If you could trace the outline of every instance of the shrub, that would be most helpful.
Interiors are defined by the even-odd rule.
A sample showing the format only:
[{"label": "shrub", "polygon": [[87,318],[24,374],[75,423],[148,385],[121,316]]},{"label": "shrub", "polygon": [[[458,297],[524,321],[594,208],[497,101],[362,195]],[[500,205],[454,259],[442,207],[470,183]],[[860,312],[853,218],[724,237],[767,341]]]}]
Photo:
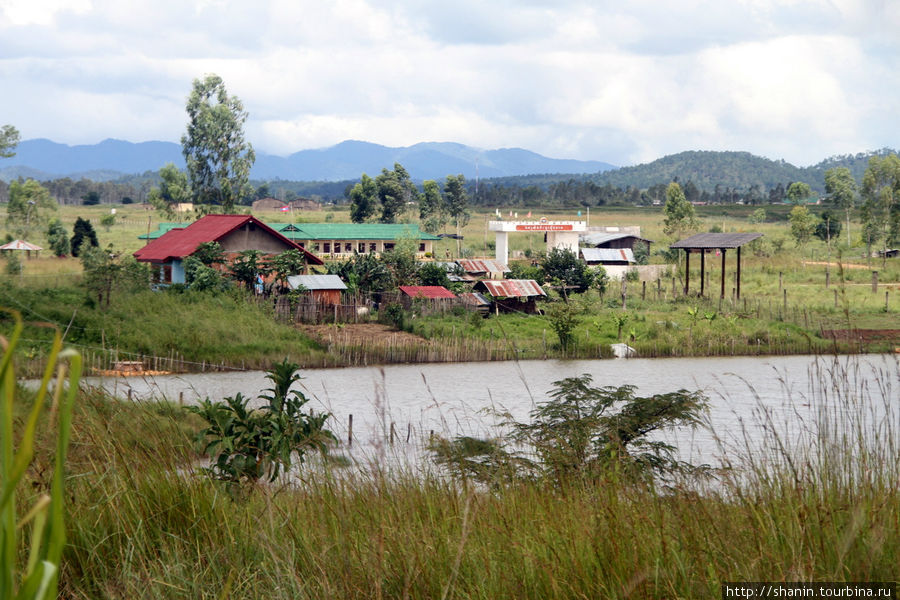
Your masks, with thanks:
[{"label": "shrub", "polygon": [[206,421],[209,425],[198,433],[198,441],[206,453],[213,452],[217,454],[209,471],[214,478],[234,483],[256,481],[264,477],[273,482],[282,471],[290,470],[294,454],[302,464],[308,451],[327,452],[328,445],[337,440],[332,432],[324,427],[331,413],[317,414],[301,410],[308,400],[302,393],[290,388],[301,378],[297,373],[299,366],[285,359],[267,371],[267,377],[273,384],[269,395],[262,395],[258,398],[266,401],[266,405],[258,409],[248,408],[249,399],[239,393],[220,402],[202,401],[199,406],[190,409]]}]

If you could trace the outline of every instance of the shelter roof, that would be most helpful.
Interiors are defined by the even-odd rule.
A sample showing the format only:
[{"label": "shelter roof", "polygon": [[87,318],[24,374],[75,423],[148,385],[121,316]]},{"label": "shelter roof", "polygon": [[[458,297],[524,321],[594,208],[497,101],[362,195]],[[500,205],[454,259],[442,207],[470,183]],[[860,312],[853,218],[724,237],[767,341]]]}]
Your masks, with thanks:
[{"label": "shelter roof", "polygon": [[34,244],[30,243],[26,241],[17,239],[10,242],[4,245],[0,246],[0,250],[8,250],[31,251],[38,251],[43,250],[43,248]]},{"label": "shelter roof", "polygon": [[669,248],[696,249],[723,249],[738,248],[764,235],[760,233],[701,233],[671,244]]},{"label": "shelter roof", "polygon": [[346,290],[347,287],[337,274],[323,274],[321,275],[294,275],[287,278],[288,284],[291,289],[296,289],[300,286],[308,290]]},{"label": "shelter roof", "polygon": [[183,229],[171,229],[133,254],[139,261],[162,263],[174,259],[180,259],[193,254],[201,243],[220,240],[228,234],[247,224],[252,223],[268,234],[279,239],[291,248],[303,252],[310,264],[323,265],[322,260],[251,215],[207,215]]},{"label": "shelter roof", "polygon": [[478,289],[485,289],[492,297],[525,297],[546,296],[546,294],[535,280],[511,280],[481,280],[474,286]]},{"label": "shelter roof", "polygon": [[300,223],[294,225],[299,231],[285,230],[284,234],[292,239],[313,240],[399,240],[405,238],[412,238],[418,240],[425,240],[436,241],[442,239],[437,236],[421,231],[416,225],[404,224],[381,224],[315,223]]},{"label": "shelter roof", "polygon": [[457,298],[450,290],[442,286],[399,286],[400,290],[407,295],[414,298],[420,297],[430,299]]},{"label": "shelter roof", "polygon": [[583,257],[586,262],[618,262],[627,261],[629,264],[635,262],[633,251],[629,248],[617,249],[619,248],[582,248],[580,251]]},{"label": "shelter roof", "polygon": [[580,235],[579,239],[581,243],[595,246],[611,242],[619,239],[632,238],[646,242],[651,243],[652,241],[635,234],[629,233],[609,233],[595,232]]}]

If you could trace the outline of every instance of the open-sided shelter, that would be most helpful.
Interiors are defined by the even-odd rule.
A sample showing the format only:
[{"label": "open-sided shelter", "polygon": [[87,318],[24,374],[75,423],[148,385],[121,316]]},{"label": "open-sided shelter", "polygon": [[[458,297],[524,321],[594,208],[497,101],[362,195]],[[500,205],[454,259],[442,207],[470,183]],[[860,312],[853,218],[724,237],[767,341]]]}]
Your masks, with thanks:
[{"label": "open-sided shelter", "polygon": [[538,312],[536,300],[547,295],[535,280],[510,280],[483,280],[476,283],[473,290],[487,293],[493,300],[495,313],[501,310],[507,312],[522,312],[532,314]]},{"label": "open-sided shelter", "polygon": [[685,279],[684,292],[686,296],[689,292],[690,272],[690,255],[692,251],[700,252],[700,296],[704,295],[705,275],[705,255],[708,251],[717,250],[721,252],[721,288],[720,297],[725,298],[725,281],[726,249],[736,249],[736,299],[740,299],[741,265],[741,247],[746,244],[764,235],[760,233],[701,233],[671,244],[669,248],[677,248],[685,250],[686,255],[685,266]]}]

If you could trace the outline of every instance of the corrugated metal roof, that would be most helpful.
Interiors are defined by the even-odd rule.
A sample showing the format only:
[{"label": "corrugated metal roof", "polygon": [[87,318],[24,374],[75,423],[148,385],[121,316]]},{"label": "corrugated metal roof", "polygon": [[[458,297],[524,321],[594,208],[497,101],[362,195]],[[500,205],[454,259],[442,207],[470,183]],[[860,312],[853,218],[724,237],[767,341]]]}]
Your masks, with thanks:
[{"label": "corrugated metal roof", "polygon": [[417,240],[436,241],[441,239],[437,236],[421,231],[416,225],[402,224],[359,224],[337,223],[301,223],[293,225],[298,231],[285,231],[284,234],[288,237],[295,240],[399,240],[405,238],[412,238]]},{"label": "corrugated metal roof", "polygon": [[466,304],[477,306],[488,306],[492,303],[489,299],[479,292],[466,292],[459,295],[459,298]]},{"label": "corrugated metal roof", "polygon": [[508,267],[500,261],[488,259],[461,259],[457,261],[464,271],[468,273],[501,273],[511,271]]},{"label": "corrugated metal roof", "polygon": [[482,280],[477,283],[476,287],[483,287],[492,297],[524,297],[545,296],[545,293],[535,280]]},{"label": "corrugated metal roof", "polygon": [[290,247],[302,251],[306,256],[308,263],[322,265],[323,261],[251,215],[207,215],[183,229],[172,229],[134,253],[135,257],[140,261],[160,263],[182,258],[191,255],[201,243],[219,240],[229,233],[248,223],[252,223],[285,243]]},{"label": "corrugated metal roof", "polygon": [[0,246],[0,250],[11,250],[34,251],[39,251],[43,249],[42,247],[30,243],[26,241],[17,239],[2,246]]},{"label": "corrugated metal roof", "polygon": [[761,233],[701,233],[671,244],[669,248],[700,249],[708,249],[737,248],[763,236]]},{"label": "corrugated metal roof", "polygon": [[456,298],[456,296],[449,290],[442,286],[399,286],[400,290],[407,295],[414,298],[438,299],[451,298]]},{"label": "corrugated metal roof", "polygon": [[629,264],[635,262],[633,251],[627,248],[623,249],[609,248],[582,248],[580,251],[583,257],[586,262],[618,262],[627,261]]},{"label": "corrugated metal roof", "polygon": [[617,240],[627,238],[634,238],[649,243],[651,241],[634,234],[626,233],[588,233],[579,236],[580,243],[595,246]]},{"label": "corrugated metal roof", "polygon": [[296,289],[300,286],[308,290],[346,290],[347,287],[337,274],[325,274],[323,275],[294,275],[287,278],[288,284],[291,289]]}]

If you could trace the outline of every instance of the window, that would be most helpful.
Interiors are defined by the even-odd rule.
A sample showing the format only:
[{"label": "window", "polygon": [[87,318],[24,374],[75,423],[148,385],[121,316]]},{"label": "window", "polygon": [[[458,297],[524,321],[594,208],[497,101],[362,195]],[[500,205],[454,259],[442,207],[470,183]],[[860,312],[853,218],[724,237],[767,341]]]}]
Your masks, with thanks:
[{"label": "window", "polygon": [[352,253],[352,243],[348,242],[347,241],[344,245],[344,249],[346,253]]},{"label": "window", "polygon": [[331,243],[329,242],[325,242],[324,245],[324,252],[326,253],[330,253],[331,251]]},{"label": "window", "polygon": [[361,253],[365,253],[366,249],[366,243],[364,242],[359,242],[358,245],[358,252]]},{"label": "window", "polygon": [[419,244],[419,252],[425,252],[426,250],[426,244],[423,242]]},{"label": "window", "polygon": [[377,244],[375,243],[370,243],[369,246],[369,251],[372,252],[376,252],[377,246]]},{"label": "window", "polygon": [[393,249],[395,245],[394,243],[384,243],[384,250],[385,252],[389,251]]}]

